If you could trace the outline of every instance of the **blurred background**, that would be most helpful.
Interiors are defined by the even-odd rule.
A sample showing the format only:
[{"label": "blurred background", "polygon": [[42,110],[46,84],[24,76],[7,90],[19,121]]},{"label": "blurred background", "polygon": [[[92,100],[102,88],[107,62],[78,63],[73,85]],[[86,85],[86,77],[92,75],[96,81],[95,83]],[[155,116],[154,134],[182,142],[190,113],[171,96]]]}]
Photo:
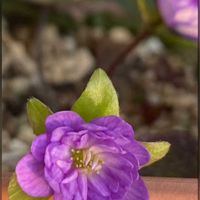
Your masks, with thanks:
[{"label": "blurred background", "polygon": [[[132,41],[137,40],[137,35],[145,26],[145,16],[136,0],[70,0],[66,1],[40,0],[4,0],[2,8],[3,12],[2,21],[2,63],[3,105],[2,154],[3,173],[13,171],[18,160],[27,152],[34,137],[32,130],[28,123],[26,115],[26,105],[27,99],[33,96],[41,100],[55,112],[61,110],[69,110],[75,101],[80,95],[95,68],[100,67],[108,71],[111,64]],[[176,34],[165,26],[162,22],[157,28],[152,27],[154,33],[138,44],[136,48],[128,54],[127,58],[117,66],[111,78],[119,96],[121,116],[133,126],[138,140],[145,141],[167,140],[172,144],[170,152],[163,160],[141,170],[141,175],[169,177],[197,177],[197,45],[195,41],[190,41]],[[158,9],[154,0],[146,0],[146,5],[152,19],[159,17]]]}]

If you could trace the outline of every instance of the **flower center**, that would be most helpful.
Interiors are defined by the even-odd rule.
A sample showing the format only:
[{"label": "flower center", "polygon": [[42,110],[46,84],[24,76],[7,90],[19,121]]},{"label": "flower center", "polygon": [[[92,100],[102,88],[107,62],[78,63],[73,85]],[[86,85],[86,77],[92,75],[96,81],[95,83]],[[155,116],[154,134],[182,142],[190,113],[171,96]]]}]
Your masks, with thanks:
[{"label": "flower center", "polygon": [[101,169],[104,162],[99,158],[99,156],[88,150],[84,149],[71,149],[71,158],[74,162],[74,166],[77,168],[86,170],[89,174],[90,173],[94,172],[99,173]]}]

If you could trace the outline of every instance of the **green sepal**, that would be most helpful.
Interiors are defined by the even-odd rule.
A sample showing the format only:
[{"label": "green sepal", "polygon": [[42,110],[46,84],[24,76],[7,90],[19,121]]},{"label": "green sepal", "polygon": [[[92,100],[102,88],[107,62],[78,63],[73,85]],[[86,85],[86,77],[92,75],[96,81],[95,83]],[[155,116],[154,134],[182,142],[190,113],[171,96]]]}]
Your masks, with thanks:
[{"label": "green sepal", "polygon": [[24,192],[22,190],[17,181],[16,175],[14,173],[9,183],[8,190],[8,199],[11,200],[48,200],[49,198],[50,197],[42,198],[38,198],[29,196]]},{"label": "green sepal", "polygon": [[142,142],[142,143],[146,149],[147,149],[150,154],[150,160],[145,166],[151,165],[153,163],[163,158],[169,151],[171,145],[169,145],[171,144],[165,141],[160,141],[158,142]]},{"label": "green sepal", "polygon": [[99,68],[99,69],[95,70],[95,71],[91,77],[85,89],[79,98],[74,104],[72,108],[72,110],[80,114],[80,116],[88,122],[96,118],[112,115],[114,115],[118,116],[119,114],[119,106],[118,97],[114,87],[111,81],[103,70]]},{"label": "green sepal", "polygon": [[43,133],[45,133],[46,130],[45,125],[45,121],[47,117],[53,113],[49,107],[48,107],[39,100],[35,98],[30,98],[27,103],[27,107],[26,105],[28,119],[33,129],[34,133],[34,134],[39,135]]}]

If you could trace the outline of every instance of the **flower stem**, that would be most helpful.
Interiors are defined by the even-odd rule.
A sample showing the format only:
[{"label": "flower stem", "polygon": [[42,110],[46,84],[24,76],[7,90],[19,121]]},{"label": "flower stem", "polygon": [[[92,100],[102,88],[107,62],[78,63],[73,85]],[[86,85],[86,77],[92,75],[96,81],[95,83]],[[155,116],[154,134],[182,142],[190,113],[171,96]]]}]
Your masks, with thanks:
[{"label": "flower stem", "polygon": [[142,19],[145,24],[149,23],[150,17],[151,17],[149,12],[147,8],[146,1],[147,0],[137,0],[138,8],[140,12]]},{"label": "flower stem", "polygon": [[136,48],[139,43],[153,34],[153,33],[158,26],[159,24],[160,26],[161,22],[160,18],[150,24],[146,26],[130,44],[115,58],[109,66],[108,71],[107,69],[107,74],[111,77],[112,77],[116,69],[126,58],[131,51]]}]

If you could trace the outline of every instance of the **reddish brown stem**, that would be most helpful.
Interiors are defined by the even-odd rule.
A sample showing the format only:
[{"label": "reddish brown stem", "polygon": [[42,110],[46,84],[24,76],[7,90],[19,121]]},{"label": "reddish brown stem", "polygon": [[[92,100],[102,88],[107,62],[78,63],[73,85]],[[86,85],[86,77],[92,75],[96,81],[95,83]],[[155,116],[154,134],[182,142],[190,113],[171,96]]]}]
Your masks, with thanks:
[{"label": "reddish brown stem", "polygon": [[114,72],[115,72],[117,67],[123,62],[131,51],[142,41],[147,38],[153,33],[155,29],[153,28],[158,27],[156,26],[160,24],[160,21],[158,21],[154,23],[153,22],[152,26],[145,29],[131,42],[133,43],[131,43],[117,56],[109,66],[108,71],[107,69],[107,74],[111,77],[113,76]]}]

